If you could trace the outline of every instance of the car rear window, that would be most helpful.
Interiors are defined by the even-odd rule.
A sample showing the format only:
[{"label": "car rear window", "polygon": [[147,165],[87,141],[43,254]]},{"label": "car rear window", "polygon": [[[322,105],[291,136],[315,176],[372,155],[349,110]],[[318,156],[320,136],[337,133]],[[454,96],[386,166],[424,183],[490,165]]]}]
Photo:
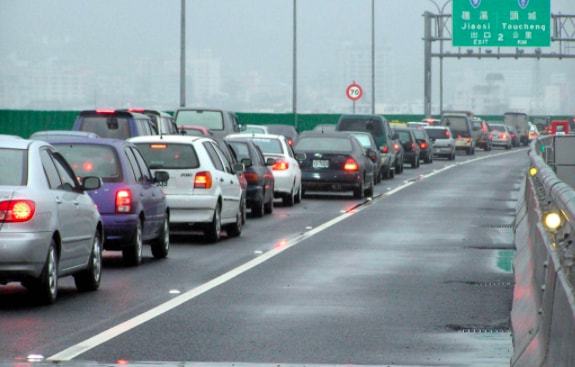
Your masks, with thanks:
[{"label": "car rear window", "polygon": [[281,144],[279,140],[275,139],[274,139],[253,138],[252,140],[261,150],[264,154],[284,154],[283,149]]},{"label": "car rear window", "polygon": [[57,150],[68,162],[74,171],[75,175],[80,179],[90,176],[101,177],[104,182],[117,182],[122,181],[121,168],[117,154],[114,148],[105,145],[87,144],[54,144]]},{"label": "car rear window", "polygon": [[238,160],[240,161],[244,159],[251,159],[249,148],[247,143],[243,142],[231,141],[230,140],[229,145],[233,150]]},{"label": "car rear window", "polygon": [[223,120],[223,116],[221,112],[217,111],[207,111],[195,110],[191,111],[187,110],[182,110],[177,112],[176,119],[176,125],[196,125],[205,127],[212,130],[224,130]]},{"label": "car rear window", "polygon": [[431,139],[444,139],[448,138],[447,129],[426,129],[426,131],[428,135]]},{"label": "car rear window", "polygon": [[345,138],[319,137],[303,137],[297,144],[295,149],[299,151],[324,152],[342,152],[349,153],[353,151],[352,145],[350,140]]},{"label": "car rear window", "polygon": [[292,127],[290,126],[286,126],[268,125],[267,129],[270,134],[281,135],[292,137],[296,135],[297,135],[297,131]]},{"label": "car rear window", "polygon": [[196,151],[192,145],[188,144],[171,144],[161,142],[163,143],[140,143],[136,144],[143,157],[150,169],[194,169],[199,168],[199,162]]},{"label": "car rear window", "polygon": [[23,186],[27,185],[27,156],[28,150],[22,149],[10,149],[0,148],[0,186]]},{"label": "car rear window", "polygon": [[469,128],[467,123],[467,119],[464,117],[450,116],[448,117],[444,117],[442,121],[442,125],[450,127],[451,131],[455,134],[464,135],[469,135]]},{"label": "car rear window", "polygon": [[425,131],[421,129],[414,129],[413,132],[417,140],[418,139],[427,139],[427,137]]},{"label": "car rear window", "polygon": [[353,134],[355,138],[359,141],[363,148],[372,148],[371,141],[368,135],[362,134]]},{"label": "car rear window", "polygon": [[342,131],[357,131],[368,132],[375,136],[379,136],[383,134],[380,122],[376,120],[370,119],[342,119],[337,126],[337,130]]},{"label": "car rear window", "polygon": [[103,138],[109,138],[125,140],[131,137],[130,133],[129,120],[126,118],[111,116],[87,116],[85,117],[81,117],[80,129],[81,131],[92,132]]},{"label": "car rear window", "polygon": [[399,141],[400,139],[401,143],[407,143],[412,141],[411,135],[410,132],[406,131],[398,131]]},{"label": "car rear window", "polygon": [[499,131],[502,132],[506,132],[506,130],[505,126],[499,125],[491,125],[491,130]]}]

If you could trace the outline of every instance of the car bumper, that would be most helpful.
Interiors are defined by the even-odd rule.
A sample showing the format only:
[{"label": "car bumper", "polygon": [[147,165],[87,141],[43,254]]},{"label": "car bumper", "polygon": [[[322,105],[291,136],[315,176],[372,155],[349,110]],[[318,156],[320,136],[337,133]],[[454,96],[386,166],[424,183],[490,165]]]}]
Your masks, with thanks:
[{"label": "car bumper", "polygon": [[121,245],[129,243],[134,235],[139,218],[137,214],[124,214],[120,215],[114,214],[107,215],[106,213],[101,215],[103,223],[105,236],[104,245],[104,249],[109,250],[116,250],[122,247]]},{"label": "car bumper", "polygon": [[433,151],[433,155],[436,156],[450,156],[454,151],[454,147],[434,147]]},{"label": "car bumper", "polygon": [[36,278],[40,276],[44,266],[52,236],[52,232],[24,233],[5,233],[0,232],[0,281],[17,281],[28,278]]},{"label": "car bumper", "polygon": [[252,186],[248,185],[248,187],[246,191],[246,200],[247,206],[252,206],[253,204],[261,202],[264,198],[263,187],[254,185]]},{"label": "car bumper", "polygon": [[166,195],[167,204],[170,209],[170,224],[180,224],[185,223],[189,224],[200,223],[208,223],[212,221],[218,198],[214,196],[196,195]]},{"label": "car bumper", "polygon": [[492,141],[492,145],[495,146],[507,146],[512,145],[511,141],[509,140],[503,140],[493,139]]},{"label": "car bumper", "polygon": [[350,191],[361,186],[361,175],[358,173],[348,173],[337,171],[329,171],[316,171],[302,172],[302,186],[304,190],[313,191]]},{"label": "car bumper", "polygon": [[286,172],[281,172],[275,171],[273,172],[274,180],[274,194],[279,195],[285,195],[291,193],[294,187],[294,177],[290,174]]},{"label": "car bumper", "polygon": [[404,162],[405,162],[409,163],[413,161],[416,155],[416,153],[414,152],[404,152],[404,159],[403,157]]},{"label": "car bumper", "polygon": [[473,143],[471,140],[457,139],[456,142],[455,147],[456,145],[456,149],[466,149],[471,148],[473,147]]}]

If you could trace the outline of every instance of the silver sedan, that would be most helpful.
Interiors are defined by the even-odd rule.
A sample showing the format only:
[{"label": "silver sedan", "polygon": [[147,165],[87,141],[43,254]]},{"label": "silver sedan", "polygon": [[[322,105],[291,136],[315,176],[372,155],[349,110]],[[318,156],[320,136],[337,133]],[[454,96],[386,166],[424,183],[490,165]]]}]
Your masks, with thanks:
[{"label": "silver sedan", "polygon": [[78,289],[82,291],[89,291],[98,289],[101,277],[102,227],[100,216],[95,205],[85,191],[99,188],[102,182],[96,177],[88,177],[79,183],[64,158],[56,152],[52,146],[44,142],[19,139],[0,139],[0,284],[19,282],[34,293],[42,303],[49,304],[56,300],[58,292],[58,277],[73,275]]}]

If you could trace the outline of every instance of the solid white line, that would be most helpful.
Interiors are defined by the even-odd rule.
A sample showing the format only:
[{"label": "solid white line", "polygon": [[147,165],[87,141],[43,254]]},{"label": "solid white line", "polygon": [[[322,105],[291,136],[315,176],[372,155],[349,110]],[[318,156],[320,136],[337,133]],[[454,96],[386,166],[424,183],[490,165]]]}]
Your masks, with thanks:
[{"label": "solid white line", "polygon": [[[205,283],[137,316],[119,324],[96,335],[49,357],[47,361],[68,361],[100,345],[174,309],[183,304],[229,281],[278,255],[290,248],[315,235],[339,223],[353,215],[367,208],[378,200],[395,194],[411,186],[417,182],[408,182],[370,201],[368,205],[364,205],[349,211],[330,220],[281,244],[281,246],[275,246],[270,250],[255,258]],[[450,165],[422,176],[422,180],[436,175],[455,167],[489,158],[493,158],[517,152],[513,151],[473,159],[463,162]]]}]

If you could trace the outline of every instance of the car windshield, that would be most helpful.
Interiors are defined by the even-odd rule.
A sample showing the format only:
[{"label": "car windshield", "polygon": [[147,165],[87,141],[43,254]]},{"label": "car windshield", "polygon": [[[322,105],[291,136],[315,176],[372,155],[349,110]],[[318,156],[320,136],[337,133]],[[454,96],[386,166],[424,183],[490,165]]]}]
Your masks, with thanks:
[{"label": "car windshield", "polygon": [[467,119],[464,117],[450,116],[448,117],[444,117],[442,121],[442,125],[449,127],[454,134],[464,136],[469,136],[469,128],[467,123]]},{"label": "car windshield", "polygon": [[371,141],[369,136],[364,134],[353,134],[353,135],[360,143],[364,148],[371,148],[372,146]]},{"label": "car windshield", "polygon": [[426,129],[426,132],[428,136],[432,139],[444,139],[448,138],[447,129]]},{"label": "car windshield", "polygon": [[129,123],[127,118],[120,118],[112,116],[108,117],[106,116],[87,116],[85,117],[81,117],[80,129],[81,131],[92,132],[103,138],[109,138],[125,140],[131,137]]},{"label": "car windshield", "polygon": [[284,152],[281,144],[279,140],[275,139],[274,139],[253,138],[252,140],[261,150],[264,154],[284,154]]},{"label": "car windshield", "polygon": [[68,162],[74,171],[79,180],[85,177],[92,176],[101,177],[104,182],[116,182],[121,180],[121,168],[117,154],[114,148],[105,145],[85,144],[54,144],[57,150]]},{"label": "car windshield", "polygon": [[156,143],[140,143],[136,144],[143,157],[150,169],[194,169],[199,167],[199,161],[194,147],[190,144],[173,144],[161,142]]},{"label": "car windshield", "polygon": [[295,150],[303,152],[309,151],[314,152],[336,152],[349,153],[353,150],[351,141],[346,138],[318,137],[304,137],[296,144]]},{"label": "car windshield", "polygon": [[223,120],[223,116],[222,112],[218,111],[192,110],[179,110],[176,115],[176,123],[178,126],[187,124],[192,125],[196,125],[205,127],[212,130],[224,130]]},{"label": "car windshield", "polygon": [[0,148],[0,186],[23,186],[27,185],[27,156],[28,150],[24,149],[14,149]]}]

